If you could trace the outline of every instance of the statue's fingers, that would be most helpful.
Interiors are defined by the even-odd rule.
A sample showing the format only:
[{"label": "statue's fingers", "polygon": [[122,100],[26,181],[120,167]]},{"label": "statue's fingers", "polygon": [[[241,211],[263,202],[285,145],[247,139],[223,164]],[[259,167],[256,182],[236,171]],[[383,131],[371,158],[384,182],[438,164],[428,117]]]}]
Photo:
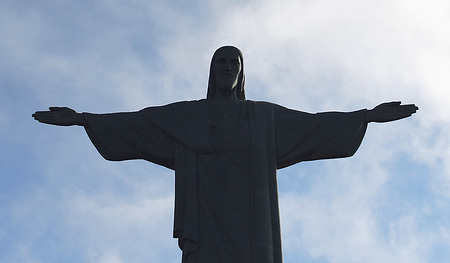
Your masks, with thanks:
[{"label": "statue's fingers", "polygon": [[396,120],[402,119],[405,118],[409,117],[413,114],[410,112],[400,112],[402,113],[398,113],[393,116]]},{"label": "statue's fingers", "polygon": [[401,105],[401,107],[410,108],[417,108],[418,110],[418,107],[414,104],[403,104],[405,105]]},{"label": "statue's fingers", "polygon": [[52,124],[56,124],[56,121],[54,119],[46,118],[40,118],[35,120],[37,120],[37,121],[41,123]]},{"label": "statue's fingers", "polygon": [[419,108],[415,105],[413,104],[409,104],[407,105],[401,105],[398,110],[398,111],[405,112],[410,112],[415,113],[418,109]]},{"label": "statue's fingers", "polygon": [[419,110],[418,106],[414,104],[408,104],[408,107],[414,110],[415,111]]},{"label": "statue's fingers", "polygon": [[36,115],[37,114],[38,115],[43,113],[47,113],[51,111],[37,111],[32,115]]},{"label": "statue's fingers", "polygon": [[50,111],[55,113],[56,112],[64,114],[68,116],[72,115],[77,112],[74,111],[74,110],[68,107],[49,107]]},{"label": "statue's fingers", "polygon": [[391,102],[387,102],[386,105],[389,106],[397,106],[401,105],[401,101],[393,101]]},{"label": "statue's fingers", "polygon": [[36,113],[32,114],[32,117],[37,118],[38,118],[45,115],[44,112],[34,112]]},{"label": "statue's fingers", "polygon": [[35,118],[39,118],[54,117],[55,112],[43,111],[39,111],[41,112],[37,112],[32,115]]},{"label": "statue's fingers", "polygon": [[66,107],[49,107],[49,110],[52,111],[61,111]]},{"label": "statue's fingers", "polygon": [[55,121],[55,118],[52,116],[38,116],[33,118],[37,119],[36,120],[45,122],[54,121]]},{"label": "statue's fingers", "polygon": [[46,115],[50,116],[56,114],[54,112],[50,111],[37,111],[36,114],[42,115]]},{"label": "statue's fingers", "polygon": [[38,111],[33,114],[33,116],[38,117],[50,117],[54,118],[56,116],[61,114],[59,112],[51,111]]}]

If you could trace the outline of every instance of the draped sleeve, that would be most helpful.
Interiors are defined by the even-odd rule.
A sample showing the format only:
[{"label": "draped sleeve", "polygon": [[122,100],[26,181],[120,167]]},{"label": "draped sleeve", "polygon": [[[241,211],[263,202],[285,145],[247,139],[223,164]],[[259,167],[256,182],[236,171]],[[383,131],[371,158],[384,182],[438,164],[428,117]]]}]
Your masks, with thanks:
[{"label": "draped sleeve", "polygon": [[353,112],[329,112],[313,114],[288,109],[280,106],[276,111],[275,116],[277,168],[280,169],[302,161],[306,161],[323,159],[348,157],[353,155],[357,150],[361,143],[367,127],[365,119],[367,110],[361,110]]},{"label": "draped sleeve", "polygon": [[137,112],[116,113],[106,114],[98,114],[82,113],[88,124],[85,129],[90,139],[98,151],[105,159],[113,161],[118,161],[136,159],[143,159],[166,167],[170,169],[175,169],[175,142],[153,122],[143,114],[143,111]]}]

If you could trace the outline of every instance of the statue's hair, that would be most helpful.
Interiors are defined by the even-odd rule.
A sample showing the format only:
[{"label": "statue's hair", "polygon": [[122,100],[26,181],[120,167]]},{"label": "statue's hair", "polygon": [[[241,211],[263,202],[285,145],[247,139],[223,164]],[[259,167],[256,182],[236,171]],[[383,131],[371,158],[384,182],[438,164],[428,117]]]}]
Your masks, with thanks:
[{"label": "statue's hair", "polygon": [[215,80],[215,73],[214,64],[216,57],[218,53],[226,49],[230,49],[236,51],[238,54],[240,58],[241,62],[241,72],[239,73],[238,80],[236,87],[235,86],[236,91],[236,95],[238,100],[245,100],[245,88],[244,90],[245,82],[244,65],[243,56],[242,52],[237,48],[233,46],[223,46],[216,50],[212,58],[210,68],[210,72],[208,86],[207,95],[207,99],[213,99],[217,90],[217,86]]}]

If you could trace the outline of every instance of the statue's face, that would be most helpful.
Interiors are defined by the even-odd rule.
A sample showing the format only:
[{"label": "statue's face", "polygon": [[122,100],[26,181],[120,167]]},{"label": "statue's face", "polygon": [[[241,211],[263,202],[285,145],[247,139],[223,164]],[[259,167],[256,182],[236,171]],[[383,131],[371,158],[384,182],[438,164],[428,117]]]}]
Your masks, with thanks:
[{"label": "statue's face", "polygon": [[235,88],[238,82],[239,75],[241,71],[241,60],[237,52],[231,49],[226,49],[221,51],[217,54],[214,62],[215,80],[217,87],[221,89],[231,90]]}]

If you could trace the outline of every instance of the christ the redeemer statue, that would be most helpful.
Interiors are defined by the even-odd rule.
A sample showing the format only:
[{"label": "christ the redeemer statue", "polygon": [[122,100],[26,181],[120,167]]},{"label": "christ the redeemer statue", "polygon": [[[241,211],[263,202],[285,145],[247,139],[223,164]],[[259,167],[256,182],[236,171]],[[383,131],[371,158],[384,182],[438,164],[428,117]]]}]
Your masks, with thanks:
[{"label": "christ the redeemer statue", "polygon": [[182,263],[282,263],[282,258],[276,170],[304,161],[352,156],[358,148],[366,131],[367,124],[371,122],[389,122],[410,116],[419,109],[413,104],[403,105],[398,102],[383,103],[370,110],[361,110],[353,112],[329,112],[312,114],[290,109],[271,103],[246,100],[244,88],[244,63],[241,51],[234,47],[226,46],[218,49],[212,57],[207,98],[196,101],[185,101],[157,107],[149,107],[136,112],[101,114],[79,113],[66,107],[49,107],[50,111],[38,111],[32,116],[40,122],[62,126],[83,125],[89,137],[101,155],[107,160],[116,161],[135,159],[143,159],[168,168],[175,171],[175,207],[173,236],[178,239],[179,246],[183,252]]}]

